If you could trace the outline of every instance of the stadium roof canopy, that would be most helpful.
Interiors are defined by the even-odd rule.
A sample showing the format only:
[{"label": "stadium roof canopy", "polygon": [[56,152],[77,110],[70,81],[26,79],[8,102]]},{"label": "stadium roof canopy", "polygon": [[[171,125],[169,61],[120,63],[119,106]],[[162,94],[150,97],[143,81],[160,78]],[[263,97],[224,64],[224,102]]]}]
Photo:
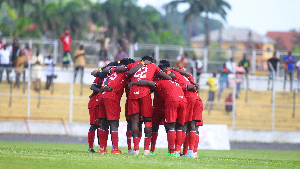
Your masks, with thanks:
[{"label": "stadium roof canopy", "polygon": [[[249,32],[251,31],[252,37],[252,42],[257,43],[270,43],[275,44],[276,42],[272,39],[268,37],[261,35],[258,33],[250,29],[244,28],[230,28],[226,29],[216,30],[210,32],[210,36],[211,42],[218,42],[220,38],[220,30],[221,32],[221,42],[231,42],[235,41],[236,42],[248,42],[249,38],[248,37]],[[197,36],[191,38],[191,42],[205,42],[205,34],[201,34]]]}]

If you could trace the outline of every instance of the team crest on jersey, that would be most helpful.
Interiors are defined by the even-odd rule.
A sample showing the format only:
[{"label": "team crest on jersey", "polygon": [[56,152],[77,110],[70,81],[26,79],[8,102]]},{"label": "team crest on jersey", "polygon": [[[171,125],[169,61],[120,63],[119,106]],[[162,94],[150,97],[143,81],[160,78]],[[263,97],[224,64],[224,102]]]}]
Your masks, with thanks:
[{"label": "team crest on jersey", "polygon": [[135,94],[139,94],[139,91],[135,92],[133,93]]},{"label": "team crest on jersey", "polygon": [[99,119],[95,119],[95,123],[98,123],[99,121]]},{"label": "team crest on jersey", "polygon": [[183,98],[183,96],[179,96],[179,98]]}]

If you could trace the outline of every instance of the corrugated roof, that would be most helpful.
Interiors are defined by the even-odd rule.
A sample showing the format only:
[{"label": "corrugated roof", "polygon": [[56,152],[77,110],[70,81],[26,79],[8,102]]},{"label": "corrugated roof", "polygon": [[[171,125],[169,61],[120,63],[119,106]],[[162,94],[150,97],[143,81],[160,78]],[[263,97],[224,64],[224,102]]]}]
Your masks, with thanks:
[{"label": "corrugated roof", "polygon": [[[252,41],[255,43],[270,43],[275,44],[275,41],[272,39],[268,37],[261,35],[258,33],[252,30],[245,28],[230,28],[226,29],[222,29],[221,32],[221,41],[224,42],[234,42],[232,41],[239,42],[248,42],[248,36],[250,30],[252,34]],[[210,36],[211,42],[218,42],[219,40],[219,30],[215,30],[210,32]],[[204,42],[205,40],[205,34],[202,34],[191,38],[191,42]]]},{"label": "corrugated roof", "polygon": [[278,38],[282,38],[281,39],[284,44],[284,46],[287,48],[284,50],[291,50],[294,45],[293,45],[292,41],[295,40],[294,34],[300,33],[300,32],[293,31],[285,32],[274,31],[270,31],[268,32],[267,32],[266,36],[267,36],[275,40]]}]

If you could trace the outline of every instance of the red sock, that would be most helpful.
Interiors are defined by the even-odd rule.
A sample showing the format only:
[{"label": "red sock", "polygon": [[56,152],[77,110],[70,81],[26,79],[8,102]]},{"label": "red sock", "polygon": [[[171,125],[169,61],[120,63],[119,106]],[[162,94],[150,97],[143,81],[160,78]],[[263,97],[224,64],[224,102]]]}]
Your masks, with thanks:
[{"label": "red sock", "polygon": [[189,145],[189,134],[186,134],[186,138],[185,138],[183,150],[183,154],[187,154],[188,149]]},{"label": "red sock", "polygon": [[199,140],[199,136],[200,135],[196,134],[196,138],[195,142],[194,151],[192,152],[196,153],[198,148]]},{"label": "red sock", "polygon": [[89,148],[93,148],[94,139],[95,135],[95,132],[88,132],[88,140]]},{"label": "red sock", "polygon": [[182,132],[182,141],[181,146],[183,144],[186,138],[186,132]]},{"label": "red sock", "polygon": [[151,142],[151,151],[154,152],[155,151],[156,141],[158,136],[158,132],[152,132],[152,133],[151,137],[152,135]]},{"label": "red sock", "polygon": [[106,134],[106,131],[102,130],[103,129],[98,129],[99,140],[100,148],[103,150],[105,150]]},{"label": "red sock", "polygon": [[131,144],[132,132],[131,131],[127,131],[126,133],[127,139],[128,150],[131,149]]},{"label": "red sock", "polygon": [[108,139],[109,131],[107,128],[106,130],[105,133],[106,131],[105,140],[105,148],[104,146],[105,149],[104,150],[108,149],[107,148],[107,143]]},{"label": "red sock", "polygon": [[189,134],[189,150],[192,150],[193,152],[194,148],[194,147],[196,139],[196,131],[190,131]]},{"label": "red sock", "polygon": [[175,136],[176,138],[175,131],[173,130],[169,130],[168,133],[167,137],[168,139],[168,147],[170,155],[172,153],[174,153],[175,147]]},{"label": "red sock", "polygon": [[139,137],[134,137],[133,140],[134,146],[134,150],[139,150],[139,141],[140,141]]},{"label": "red sock", "polygon": [[175,151],[180,151],[181,150],[182,140],[182,132],[183,134],[182,130],[177,130],[176,133],[175,147]]},{"label": "red sock", "polygon": [[113,147],[111,147],[115,150],[119,149],[118,148],[118,131],[112,131],[111,133],[112,143]]},{"label": "red sock", "polygon": [[139,139],[143,138],[142,137],[142,132],[139,132],[138,135]]},{"label": "red sock", "polygon": [[151,137],[145,137],[144,144],[144,150],[149,150],[149,148],[151,141]]}]

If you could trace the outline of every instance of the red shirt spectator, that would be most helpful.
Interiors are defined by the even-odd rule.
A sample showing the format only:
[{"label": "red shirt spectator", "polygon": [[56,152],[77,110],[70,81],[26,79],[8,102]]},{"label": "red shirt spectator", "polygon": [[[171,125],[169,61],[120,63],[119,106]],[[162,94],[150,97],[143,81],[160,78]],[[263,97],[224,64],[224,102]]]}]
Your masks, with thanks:
[{"label": "red shirt spectator", "polygon": [[69,34],[70,33],[69,30],[66,30],[65,32],[65,36],[64,34],[60,39],[62,42],[63,46],[63,50],[67,52],[69,52],[71,49],[71,45],[72,39]]}]

